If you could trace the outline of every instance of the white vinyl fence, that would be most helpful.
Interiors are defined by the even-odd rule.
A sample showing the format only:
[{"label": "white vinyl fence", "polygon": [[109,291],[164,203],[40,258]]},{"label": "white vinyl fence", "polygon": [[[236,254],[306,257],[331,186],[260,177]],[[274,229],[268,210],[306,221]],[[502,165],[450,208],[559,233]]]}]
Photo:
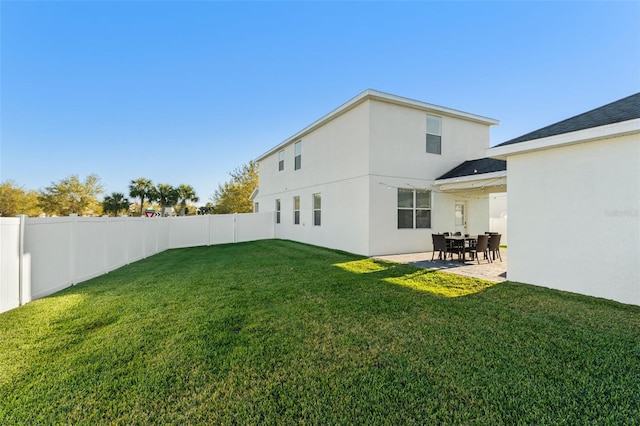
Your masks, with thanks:
[{"label": "white vinyl fence", "polygon": [[109,272],[120,267],[169,249],[248,241],[274,238],[274,213],[248,213],[244,214],[141,218],[136,217],[100,218],[75,216],[51,218],[30,218],[23,216],[16,218],[0,218],[0,312],[7,311],[35,299],[49,295],[70,286]]}]

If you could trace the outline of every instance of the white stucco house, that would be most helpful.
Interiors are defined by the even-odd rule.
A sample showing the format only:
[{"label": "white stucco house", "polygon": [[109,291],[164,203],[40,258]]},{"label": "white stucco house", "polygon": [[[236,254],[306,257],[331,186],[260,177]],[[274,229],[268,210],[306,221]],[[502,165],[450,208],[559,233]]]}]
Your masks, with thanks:
[{"label": "white stucco house", "polygon": [[489,145],[490,127],[499,123],[494,119],[372,90],[366,90],[258,157],[259,171],[259,187],[252,196],[257,211],[275,213],[275,236],[369,256],[431,250],[431,233],[455,230],[471,234],[489,231],[489,193],[506,191],[506,162],[484,157]]},{"label": "white stucco house", "polygon": [[640,93],[633,95],[503,143],[488,150],[487,154],[493,157],[507,160],[509,193],[508,236],[509,255],[508,276],[510,280],[611,299],[625,303],[640,305]]}]

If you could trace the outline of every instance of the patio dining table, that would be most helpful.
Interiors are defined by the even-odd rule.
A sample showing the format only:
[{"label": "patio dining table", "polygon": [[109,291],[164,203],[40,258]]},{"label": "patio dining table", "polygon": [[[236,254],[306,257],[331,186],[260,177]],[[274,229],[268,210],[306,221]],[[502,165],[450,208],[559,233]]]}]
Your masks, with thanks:
[{"label": "patio dining table", "polygon": [[446,236],[445,239],[448,246],[453,246],[457,244],[455,243],[461,244],[462,248],[462,256],[458,258],[463,263],[466,259],[466,254],[467,248],[472,247],[477,244],[478,236],[476,235],[452,235],[450,236]]}]

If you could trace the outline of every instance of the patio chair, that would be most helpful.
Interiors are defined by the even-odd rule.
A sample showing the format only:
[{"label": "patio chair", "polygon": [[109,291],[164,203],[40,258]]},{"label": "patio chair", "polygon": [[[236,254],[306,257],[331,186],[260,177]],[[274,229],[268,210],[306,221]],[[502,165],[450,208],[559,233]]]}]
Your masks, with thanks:
[{"label": "patio chair", "polygon": [[488,262],[492,262],[491,257],[489,251],[489,235],[478,235],[477,244],[467,249],[470,254],[475,257],[479,265],[479,256],[478,256],[480,252],[484,253],[484,257]]},{"label": "patio chair", "polygon": [[451,245],[448,249],[451,257],[452,258],[454,253],[458,255],[458,260],[462,260],[464,258],[465,254],[465,240],[463,239],[455,239],[451,241]]},{"label": "patio chair", "polygon": [[489,237],[489,251],[495,261],[496,257],[496,253],[501,262],[502,262],[500,251],[500,244],[501,234],[491,234]]},{"label": "patio chair", "polygon": [[[450,241],[447,241],[447,247],[449,251],[450,251],[453,245],[452,243],[454,242]],[[452,236],[451,235],[451,233],[449,232],[445,232],[442,234],[446,237]]]},{"label": "patio chair", "polygon": [[[440,260],[446,260],[446,256],[448,251],[448,248],[445,235],[441,234],[432,234],[433,249],[431,262],[434,260],[435,252],[438,251]],[[444,253],[444,258],[442,257]]]}]

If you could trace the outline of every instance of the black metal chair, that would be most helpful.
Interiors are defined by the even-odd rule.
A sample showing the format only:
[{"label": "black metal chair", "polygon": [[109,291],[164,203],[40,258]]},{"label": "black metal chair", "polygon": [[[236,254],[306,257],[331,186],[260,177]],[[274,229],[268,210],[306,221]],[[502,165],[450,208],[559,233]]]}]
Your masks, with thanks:
[{"label": "black metal chair", "polygon": [[492,262],[491,257],[489,251],[489,235],[478,235],[477,244],[474,246],[468,248],[469,253],[476,258],[478,264],[480,263],[479,258],[479,253],[484,253],[484,258],[488,260],[488,262]]},{"label": "black metal chair", "polygon": [[500,246],[501,234],[491,234],[489,237],[489,251],[495,261],[496,257],[496,253],[501,262],[502,262],[500,251]]},{"label": "black metal chair", "polygon": [[454,253],[458,255],[458,260],[462,260],[464,258],[465,254],[465,239],[461,238],[459,239],[454,239],[450,240],[451,246],[450,244],[449,249],[448,249],[452,259]]},{"label": "black metal chair", "polygon": [[[432,256],[432,261],[434,260],[435,252],[438,251],[440,260],[446,260],[446,256],[448,252],[448,248],[445,235],[441,234],[432,234],[433,249]],[[444,253],[444,258],[443,256]]]},{"label": "black metal chair", "polygon": [[[447,246],[449,250],[449,252],[452,247],[452,241],[447,241]],[[452,236],[451,235],[451,233],[449,232],[445,232],[442,234],[446,237]]]}]

